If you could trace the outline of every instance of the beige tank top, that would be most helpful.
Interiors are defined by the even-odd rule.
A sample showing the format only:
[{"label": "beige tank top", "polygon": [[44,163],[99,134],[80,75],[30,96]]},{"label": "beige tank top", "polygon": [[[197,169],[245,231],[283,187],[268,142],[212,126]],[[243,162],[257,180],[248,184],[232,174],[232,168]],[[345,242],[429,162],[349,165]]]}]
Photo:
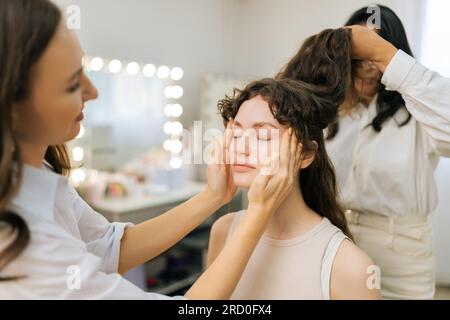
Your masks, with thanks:
[{"label": "beige tank top", "polygon": [[[300,300],[304,299],[319,300],[329,300],[330,276],[334,258],[342,241],[348,239],[342,231],[331,223],[327,218],[322,218],[321,222],[305,233],[295,238],[284,240],[276,240],[263,235],[256,247],[231,298],[235,300]],[[228,234],[227,242],[234,232],[245,210],[236,213]]]}]

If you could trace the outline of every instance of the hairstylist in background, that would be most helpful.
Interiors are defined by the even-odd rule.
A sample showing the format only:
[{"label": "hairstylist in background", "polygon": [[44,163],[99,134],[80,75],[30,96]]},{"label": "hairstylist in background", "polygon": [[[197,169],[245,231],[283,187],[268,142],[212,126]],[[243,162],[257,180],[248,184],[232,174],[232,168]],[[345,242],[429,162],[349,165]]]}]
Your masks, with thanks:
[{"label": "hairstylist in background", "polygon": [[450,80],[428,70],[413,58],[402,23],[395,13],[387,7],[379,6],[381,10],[381,29],[372,31],[365,27],[369,17],[364,7],[353,14],[346,25],[353,25],[353,57],[361,61],[354,68],[354,87],[350,96],[350,109],[344,107],[339,121],[329,129],[327,149],[335,166],[349,225],[356,242],[373,260],[381,268],[381,289],[384,297],[394,299],[432,299],[435,291],[435,267],[431,226],[427,216],[436,208],[438,201],[435,181],[433,173],[441,156],[450,157]]}]

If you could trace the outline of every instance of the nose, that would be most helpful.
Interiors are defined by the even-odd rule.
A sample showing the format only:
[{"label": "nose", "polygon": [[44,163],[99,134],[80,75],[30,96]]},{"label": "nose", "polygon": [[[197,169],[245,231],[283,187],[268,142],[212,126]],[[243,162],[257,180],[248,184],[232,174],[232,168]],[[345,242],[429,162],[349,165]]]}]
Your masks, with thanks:
[{"label": "nose", "polygon": [[247,158],[250,154],[250,143],[251,139],[250,134],[246,133],[245,132],[242,136],[236,139],[236,154],[242,156],[246,156]]},{"label": "nose", "polygon": [[82,82],[83,94],[82,99],[83,97],[83,102],[87,102],[88,101],[97,99],[98,95],[98,91],[97,89],[92,83],[88,77],[84,74],[83,74]]}]

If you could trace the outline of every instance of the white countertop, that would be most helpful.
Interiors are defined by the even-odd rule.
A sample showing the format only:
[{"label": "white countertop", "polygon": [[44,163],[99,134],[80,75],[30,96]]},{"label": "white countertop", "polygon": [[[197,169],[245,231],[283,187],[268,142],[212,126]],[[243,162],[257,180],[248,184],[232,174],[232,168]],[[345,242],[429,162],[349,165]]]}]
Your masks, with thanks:
[{"label": "white countertop", "polygon": [[94,209],[100,212],[105,212],[118,215],[140,210],[166,205],[176,202],[184,201],[204,190],[206,184],[204,183],[189,181],[182,187],[171,190],[163,194],[139,196],[129,196],[125,198],[109,199],[104,199],[95,203],[90,204]]}]

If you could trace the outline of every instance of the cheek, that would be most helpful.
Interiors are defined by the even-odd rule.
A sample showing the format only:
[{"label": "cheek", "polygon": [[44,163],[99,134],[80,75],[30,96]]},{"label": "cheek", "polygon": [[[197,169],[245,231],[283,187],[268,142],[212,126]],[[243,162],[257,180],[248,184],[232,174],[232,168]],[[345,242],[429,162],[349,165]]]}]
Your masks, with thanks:
[{"label": "cheek", "polygon": [[259,144],[258,153],[258,162],[260,166],[267,161],[268,158],[269,160],[272,151],[272,147],[270,142],[268,141],[263,141],[263,142]]},{"label": "cheek", "polygon": [[267,163],[267,162],[271,157],[272,153],[277,152],[279,152],[279,139],[273,139],[269,141],[263,141],[259,144],[258,153],[258,159],[259,167],[261,167],[263,163]]},{"label": "cheek", "polygon": [[67,94],[58,99],[53,99],[44,103],[42,100],[37,108],[38,120],[33,131],[37,131],[35,136],[40,137],[40,143],[48,145],[54,145],[61,144],[73,139],[78,135],[80,128],[80,123],[75,121],[81,110],[82,105],[77,97]]},{"label": "cheek", "polygon": [[77,99],[71,98],[66,99],[62,99],[59,104],[54,103],[51,107],[48,108],[47,116],[46,118],[48,122],[48,128],[52,128],[53,133],[52,133],[55,138],[60,143],[64,143],[70,140],[74,139],[79,132],[80,128],[80,123],[75,120],[79,115],[81,110],[81,106]]}]

